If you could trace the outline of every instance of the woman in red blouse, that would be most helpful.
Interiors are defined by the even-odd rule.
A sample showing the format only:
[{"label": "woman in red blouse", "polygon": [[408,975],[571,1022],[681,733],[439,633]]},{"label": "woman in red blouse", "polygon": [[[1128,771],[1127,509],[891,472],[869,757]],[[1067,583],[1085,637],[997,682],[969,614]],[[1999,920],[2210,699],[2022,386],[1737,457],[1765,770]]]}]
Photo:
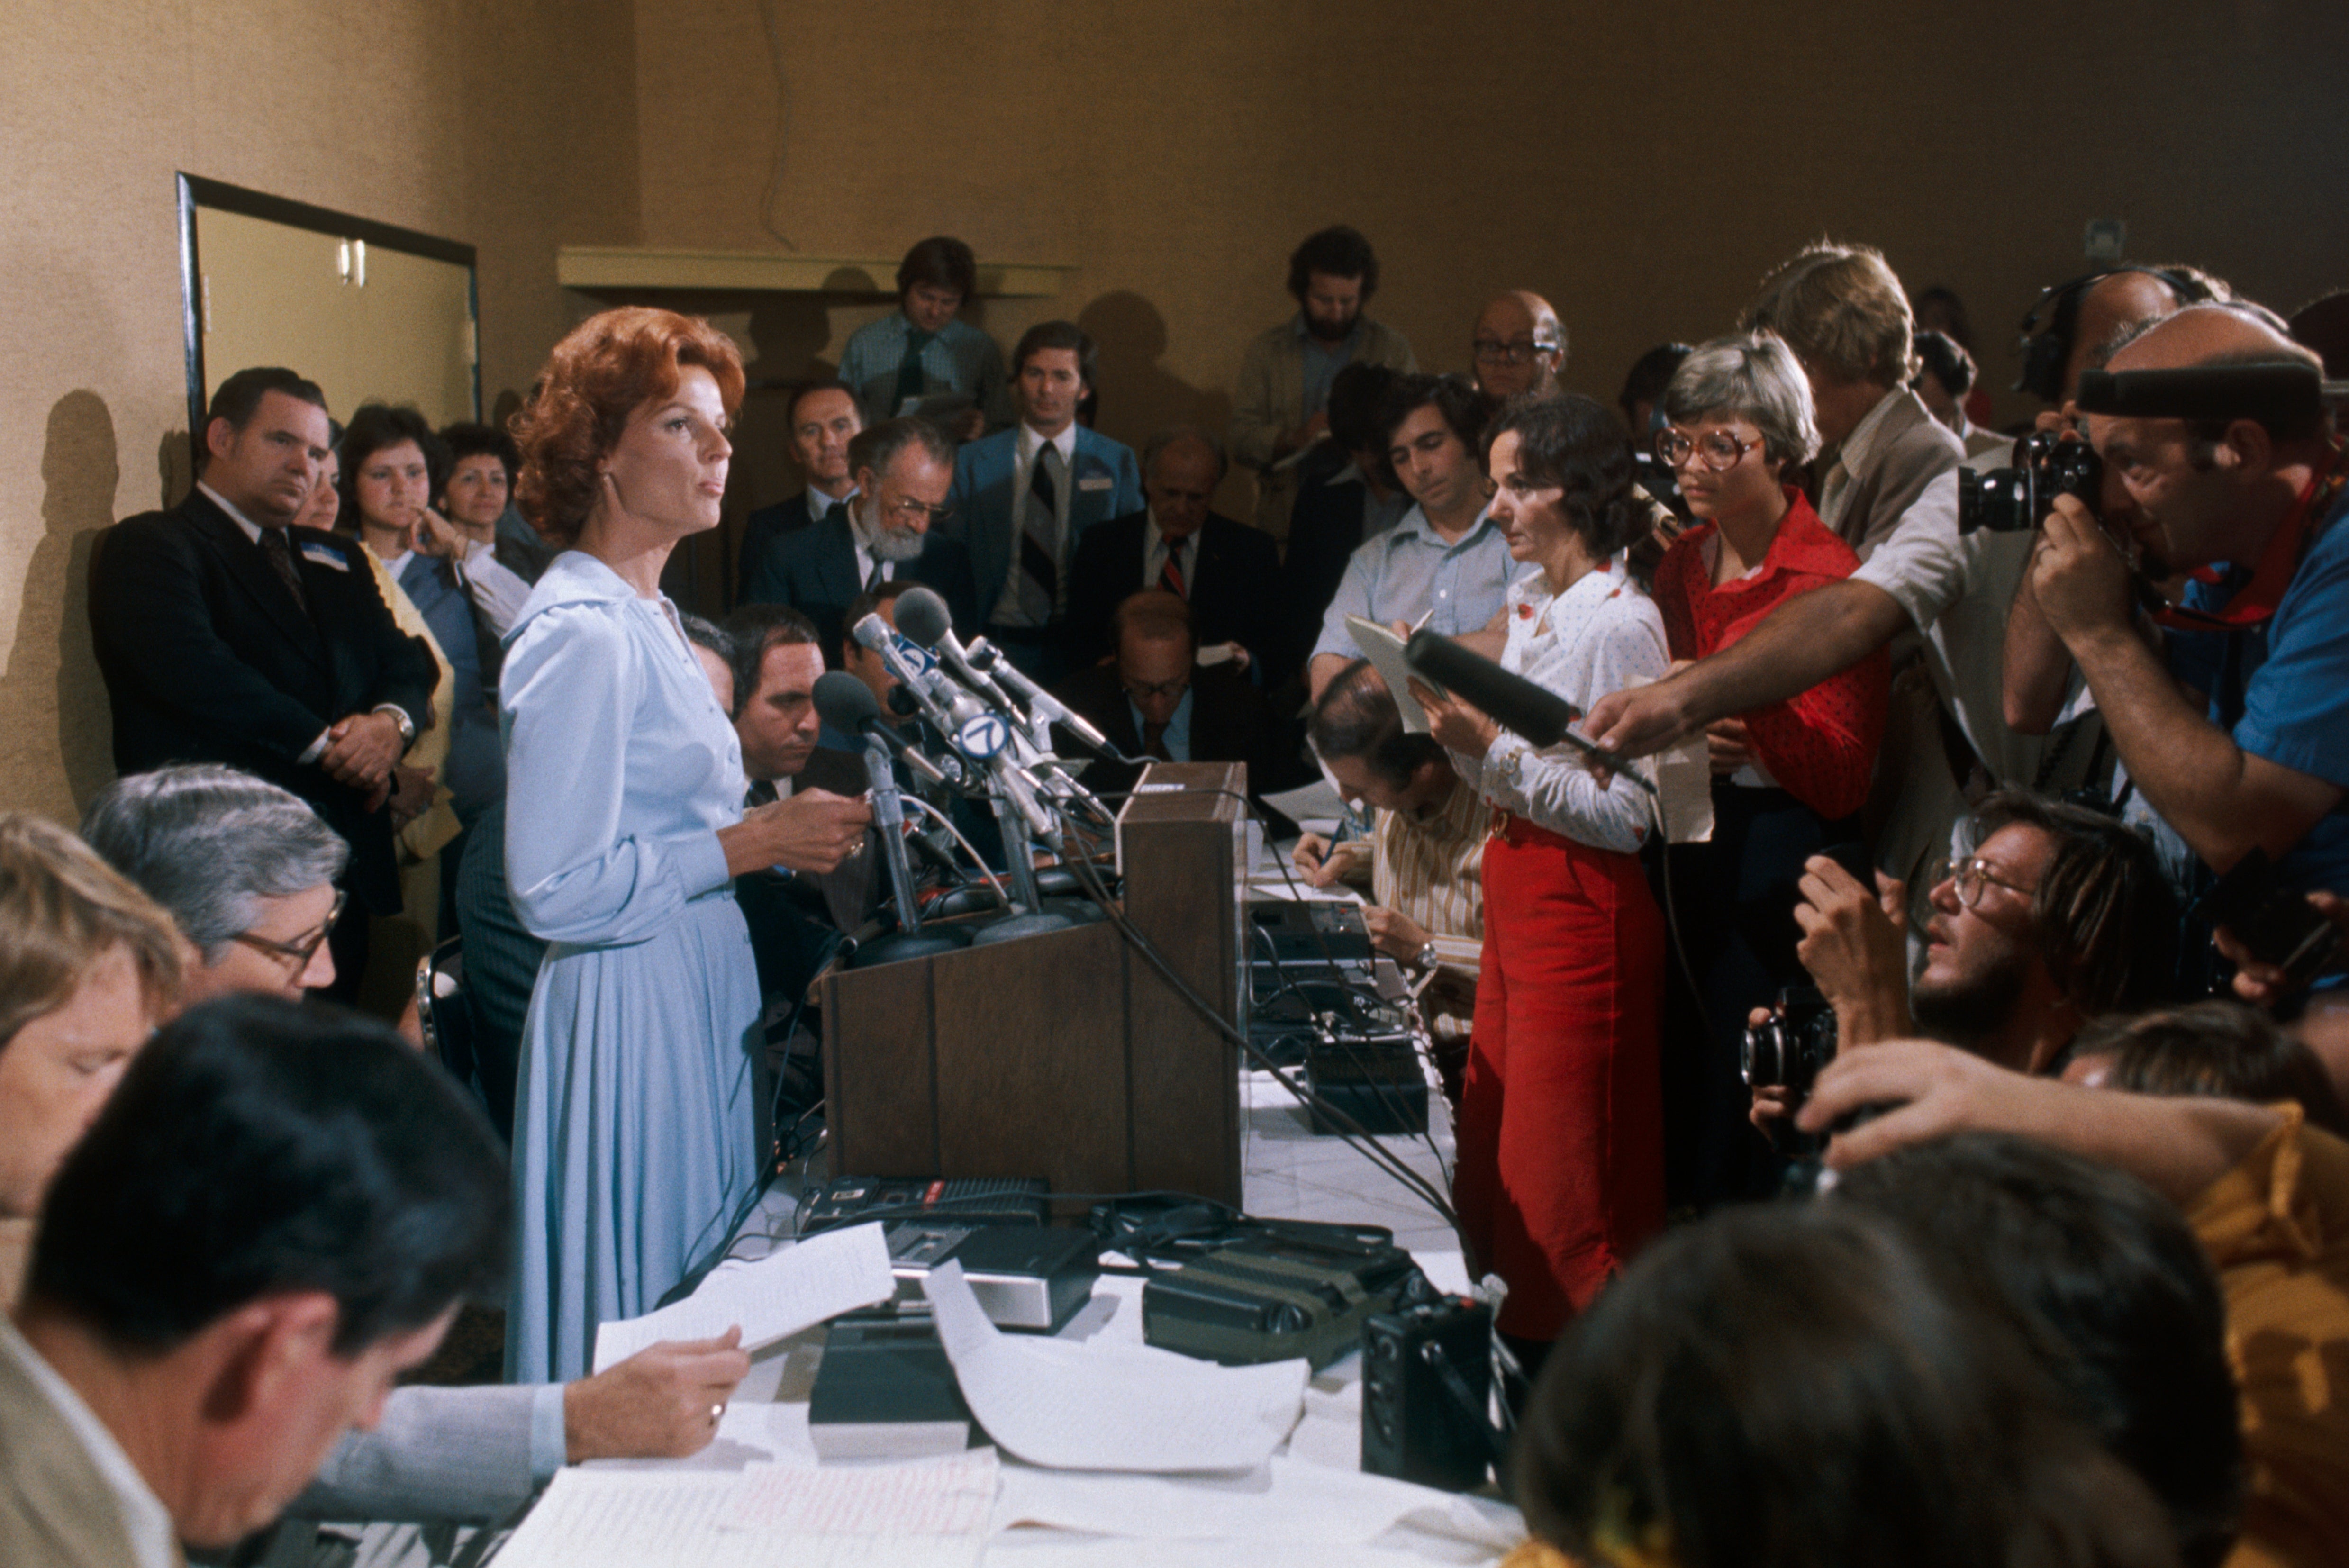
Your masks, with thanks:
[{"label": "woman in red blouse", "polygon": [[[1665,1042],[1669,1168],[1675,1202],[1704,1205],[1768,1191],[1777,1164],[1746,1120],[1750,1099],[1739,1072],[1739,1043],[1750,1009],[1774,1002],[1782,987],[1809,983],[1795,954],[1795,888],[1806,859],[1834,844],[1855,842],[1885,718],[1889,664],[1883,651],[1799,696],[1717,723],[1709,730],[1715,825],[1712,841],[1671,851],[1671,905],[1699,988],[1677,973],[1668,1001]],[[1658,568],[1653,591],[1674,661],[1697,661],[1736,641],[1786,597],[1849,575],[1859,563],[1850,548],[1825,527],[1785,471],[1814,456],[1818,445],[1807,378],[1792,351],[1773,334],[1723,337],[1700,348],[1680,366],[1661,401],[1669,426],[1655,437],[1657,455],[1674,470],[1696,521],[1669,548]]]}]

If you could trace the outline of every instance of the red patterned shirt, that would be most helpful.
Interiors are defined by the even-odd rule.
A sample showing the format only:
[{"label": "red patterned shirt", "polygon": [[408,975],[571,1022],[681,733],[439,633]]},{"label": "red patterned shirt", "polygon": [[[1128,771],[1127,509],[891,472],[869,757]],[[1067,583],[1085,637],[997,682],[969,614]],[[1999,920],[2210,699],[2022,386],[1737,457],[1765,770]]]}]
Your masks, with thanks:
[{"label": "red patterned shirt", "polygon": [[[1860,563],[1850,547],[1826,528],[1801,492],[1788,488],[1789,507],[1758,570],[1715,586],[1708,557],[1716,550],[1714,524],[1699,522],[1672,543],[1658,566],[1653,592],[1674,660],[1700,660],[1736,642],[1787,597],[1849,576]],[[1849,815],[1864,804],[1884,727],[1889,686],[1889,653],[1880,647],[1865,660],[1797,696],[1744,714],[1756,758],[1780,786],[1829,821]]]}]

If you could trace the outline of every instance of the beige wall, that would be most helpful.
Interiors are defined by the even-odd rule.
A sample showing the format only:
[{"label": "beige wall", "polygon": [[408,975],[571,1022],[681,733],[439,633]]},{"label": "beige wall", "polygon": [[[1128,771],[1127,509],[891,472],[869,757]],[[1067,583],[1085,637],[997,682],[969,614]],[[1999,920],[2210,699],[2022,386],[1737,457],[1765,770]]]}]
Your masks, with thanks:
[{"label": "beige wall", "polygon": [[633,16],[627,0],[442,0],[346,8],[289,0],[34,0],[7,7],[0,26],[0,312],[9,332],[0,378],[0,801],[70,818],[110,773],[105,698],[89,652],[84,594],[88,531],[161,502],[171,482],[185,483],[185,408],[174,171],[182,170],[478,245],[485,394],[523,384],[572,309],[553,280],[553,250],[561,242],[627,242],[636,237]]},{"label": "beige wall", "polygon": [[[485,394],[523,387],[552,338],[587,304],[552,284],[556,242],[633,242],[892,256],[926,232],[959,232],[987,255],[1075,264],[1062,298],[990,304],[982,318],[1006,342],[1036,319],[1073,315],[1103,342],[1102,427],[1131,441],[1177,418],[1219,423],[1246,337],[1283,315],[1282,258],[1309,229],[1347,220],[1378,242],[1388,277],[1374,308],[1439,368],[1465,368],[1467,320],[1488,292],[1530,285],[1559,304],[1575,342],[1568,381],[1609,399],[1631,357],[1654,342],[1723,331],[1768,265],[1822,232],[1878,242],[1911,285],[1949,282],[1969,300],[1990,380],[2012,380],[2011,326],[2041,286],[2075,273],[2086,219],[2126,218],[2135,255],[2200,262],[2283,309],[2349,281],[2349,135],[2333,96],[2349,66],[2338,6],[2277,0],[1900,7],[1848,0],[1731,7],[1575,3],[1106,5],[1089,0],[864,0],[853,8],[760,0],[388,0],[360,11],[288,0],[33,3],[0,23],[0,302],[15,332],[0,384],[0,802],[66,812],[106,775],[103,700],[88,662],[76,535],[159,499],[158,454],[183,420],[171,171],[179,168],[475,243],[481,250]],[[747,347],[754,377],[790,378],[829,361],[878,303],[700,300]],[[792,489],[772,393],[752,395],[731,514]]]}]

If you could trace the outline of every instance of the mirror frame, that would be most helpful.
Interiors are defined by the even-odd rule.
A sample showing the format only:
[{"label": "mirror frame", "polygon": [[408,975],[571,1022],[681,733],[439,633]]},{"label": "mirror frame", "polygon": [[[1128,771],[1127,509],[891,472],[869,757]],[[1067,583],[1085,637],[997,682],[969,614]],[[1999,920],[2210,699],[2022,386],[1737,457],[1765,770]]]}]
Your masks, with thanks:
[{"label": "mirror frame", "polygon": [[465,267],[474,339],[472,376],[472,418],[480,419],[482,403],[479,346],[480,311],[476,252],[473,246],[180,171],[176,175],[180,227],[183,338],[191,459],[201,466],[206,403],[202,341],[202,276],[197,237],[197,211],[200,207],[235,213]]}]

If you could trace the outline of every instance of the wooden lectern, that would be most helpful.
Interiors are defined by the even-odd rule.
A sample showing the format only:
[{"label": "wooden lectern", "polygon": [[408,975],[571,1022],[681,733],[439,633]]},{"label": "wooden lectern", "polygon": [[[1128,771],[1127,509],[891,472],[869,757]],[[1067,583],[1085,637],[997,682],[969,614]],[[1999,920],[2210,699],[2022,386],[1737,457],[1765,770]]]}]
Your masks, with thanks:
[{"label": "wooden lectern", "polygon": [[[822,984],[830,1168],[834,1174],[893,1178],[1043,1177],[1055,1192],[1181,1191],[1241,1203],[1241,1124],[1238,1050],[1105,921],[997,944],[831,975]],[[1119,817],[1123,911],[1190,986],[1230,1020],[1239,1018],[1247,840],[1245,765],[1228,763],[1157,764],[1145,770]]]}]

